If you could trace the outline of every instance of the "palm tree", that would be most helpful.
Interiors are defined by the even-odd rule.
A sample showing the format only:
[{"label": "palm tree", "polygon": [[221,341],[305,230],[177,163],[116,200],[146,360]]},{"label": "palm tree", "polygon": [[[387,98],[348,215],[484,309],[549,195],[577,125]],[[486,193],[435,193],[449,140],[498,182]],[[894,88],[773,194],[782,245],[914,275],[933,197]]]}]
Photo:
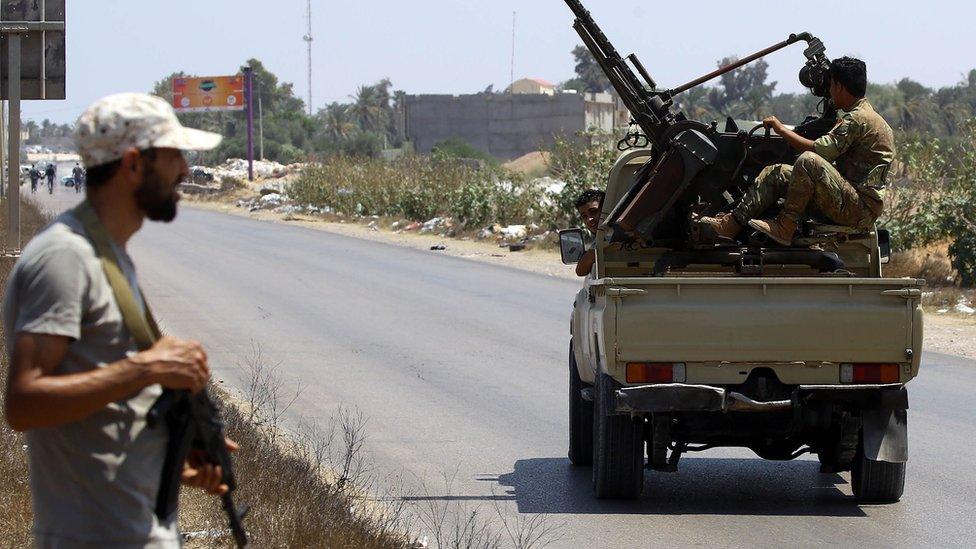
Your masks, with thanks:
[{"label": "palm tree", "polygon": [[352,119],[349,105],[333,102],[319,112],[319,116],[321,119],[327,135],[330,140],[334,142],[339,142],[349,137],[356,129],[356,125]]},{"label": "palm tree", "polygon": [[370,132],[385,133],[389,113],[383,103],[383,96],[381,90],[376,86],[360,86],[356,95],[351,97],[354,101],[349,108],[350,114],[363,132]]}]

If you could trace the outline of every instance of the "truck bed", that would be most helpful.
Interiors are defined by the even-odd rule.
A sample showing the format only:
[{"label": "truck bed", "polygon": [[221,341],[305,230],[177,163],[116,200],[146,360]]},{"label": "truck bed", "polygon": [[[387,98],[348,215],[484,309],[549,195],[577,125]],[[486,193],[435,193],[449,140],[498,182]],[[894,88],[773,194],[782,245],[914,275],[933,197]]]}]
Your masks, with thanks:
[{"label": "truck bed", "polygon": [[596,281],[592,291],[605,292],[609,302],[604,333],[613,348],[607,350],[607,360],[620,368],[628,362],[670,362],[686,364],[688,383],[738,383],[745,380],[752,368],[770,364],[796,364],[783,383],[836,383],[841,363],[897,363],[902,366],[902,383],[917,375],[922,336],[921,288],[925,281],[899,278],[855,278],[641,277],[637,278],[606,278]]}]

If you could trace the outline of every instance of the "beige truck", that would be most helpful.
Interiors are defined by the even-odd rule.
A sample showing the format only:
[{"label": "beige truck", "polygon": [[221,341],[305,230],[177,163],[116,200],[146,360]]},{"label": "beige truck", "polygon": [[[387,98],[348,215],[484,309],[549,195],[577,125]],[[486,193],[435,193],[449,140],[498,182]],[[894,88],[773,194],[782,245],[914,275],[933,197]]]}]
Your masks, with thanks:
[{"label": "beige truck", "polygon": [[[758,244],[711,250],[677,250],[610,241],[610,230],[603,225],[595,238],[596,263],[574,303],[569,356],[569,458],[575,466],[592,466],[594,494],[600,498],[634,498],[645,490],[644,470],[675,472],[682,454],[721,447],[745,447],[767,460],[792,460],[806,453],[817,454],[823,472],[850,471],[853,494],[861,501],[892,502],[903,494],[907,457],[907,383],[919,373],[922,339],[921,280],[883,277],[882,267],[889,253],[886,232],[876,230],[859,234],[845,228],[811,224],[805,227],[806,244],[783,250]],[[603,218],[631,186],[637,170],[650,158],[648,150],[631,150],[622,155],[610,174]],[[577,262],[584,248],[583,232],[573,229],[559,234],[564,263]]]}]

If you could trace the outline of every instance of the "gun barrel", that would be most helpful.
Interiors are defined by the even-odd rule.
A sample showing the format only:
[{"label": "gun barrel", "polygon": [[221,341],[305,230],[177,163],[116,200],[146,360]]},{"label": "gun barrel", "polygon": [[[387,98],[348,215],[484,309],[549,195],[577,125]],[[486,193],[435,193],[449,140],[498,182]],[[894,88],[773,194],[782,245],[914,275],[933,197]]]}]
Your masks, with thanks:
[{"label": "gun barrel", "polygon": [[652,90],[657,88],[657,84],[635,54],[631,54],[627,57],[631,63],[637,70],[645,80],[649,86]]},{"label": "gun barrel", "polygon": [[223,507],[228,517],[230,529],[234,538],[237,547],[242,548],[249,547],[249,541],[242,522],[243,517],[247,510],[238,510],[233,501],[232,493],[228,492],[222,496]]},{"label": "gun barrel", "polygon": [[786,47],[804,38],[802,36],[791,35],[788,39],[722,67],[714,71],[680,86],[669,91],[669,96],[674,96],[734,70]]}]

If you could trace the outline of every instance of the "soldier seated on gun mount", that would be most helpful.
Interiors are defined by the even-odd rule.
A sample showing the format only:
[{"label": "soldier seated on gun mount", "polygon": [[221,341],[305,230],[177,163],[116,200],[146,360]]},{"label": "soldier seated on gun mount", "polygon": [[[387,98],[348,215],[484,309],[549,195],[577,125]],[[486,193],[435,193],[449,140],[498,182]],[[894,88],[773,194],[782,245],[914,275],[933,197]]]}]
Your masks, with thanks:
[{"label": "soldier seated on gun mount", "polygon": [[[34,538],[37,547],[181,547],[176,514],[159,519],[154,511],[161,483],[169,439],[167,426],[147,427],[147,413],[165,389],[196,391],[203,390],[210,376],[207,355],[199,343],[165,336],[140,353],[126,318],[125,309],[150,317],[144,296],[139,290],[135,268],[125,250],[127,242],[147,219],[169,222],[177,215],[178,183],[189,174],[182,150],[210,150],[220,142],[220,135],[183,128],[165,100],[143,94],[118,94],[94,103],[79,119],[74,141],[88,171],[85,203],[60,215],[25,247],[10,276],[3,305],[3,320],[10,366],[6,395],[6,420],[13,429],[25,432],[30,470]],[[202,463],[198,454],[185,461],[181,481],[215,494],[227,493],[219,467]],[[132,308],[120,302],[114,290],[127,280]],[[114,250],[114,259],[101,254],[99,241]]]},{"label": "soldier seated on gun mount", "polygon": [[[597,190],[591,189],[582,193],[575,203],[576,208],[584,222],[585,227],[595,236],[600,222],[603,201],[605,197],[605,192]],[[581,277],[587,276],[591,271],[596,258],[595,250],[591,244],[588,250],[583,254],[578,263],[576,269],[576,274]]]},{"label": "soldier seated on gun mount", "polygon": [[[815,141],[804,138],[786,127],[775,116],[764,119],[763,124],[781,136],[795,149],[802,153],[794,165],[778,164],[764,169],[738,205],[733,211],[714,218],[704,217],[699,220],[703,235],[714,242],[734,239],[746,225],[766,235],[781,245],[790,245],[802,217],[810,213],[837,224],[865,230],[870,229],[882,212],[887,173],[894,156],[893,131],[865,98],[867,81],[865,64],[856,58],[842,57],[830,63],[830,95],[834,105],[846,112],[831,132]],[[779,214],[773,219],[758,219],[784,197],[786,201]]]}]

